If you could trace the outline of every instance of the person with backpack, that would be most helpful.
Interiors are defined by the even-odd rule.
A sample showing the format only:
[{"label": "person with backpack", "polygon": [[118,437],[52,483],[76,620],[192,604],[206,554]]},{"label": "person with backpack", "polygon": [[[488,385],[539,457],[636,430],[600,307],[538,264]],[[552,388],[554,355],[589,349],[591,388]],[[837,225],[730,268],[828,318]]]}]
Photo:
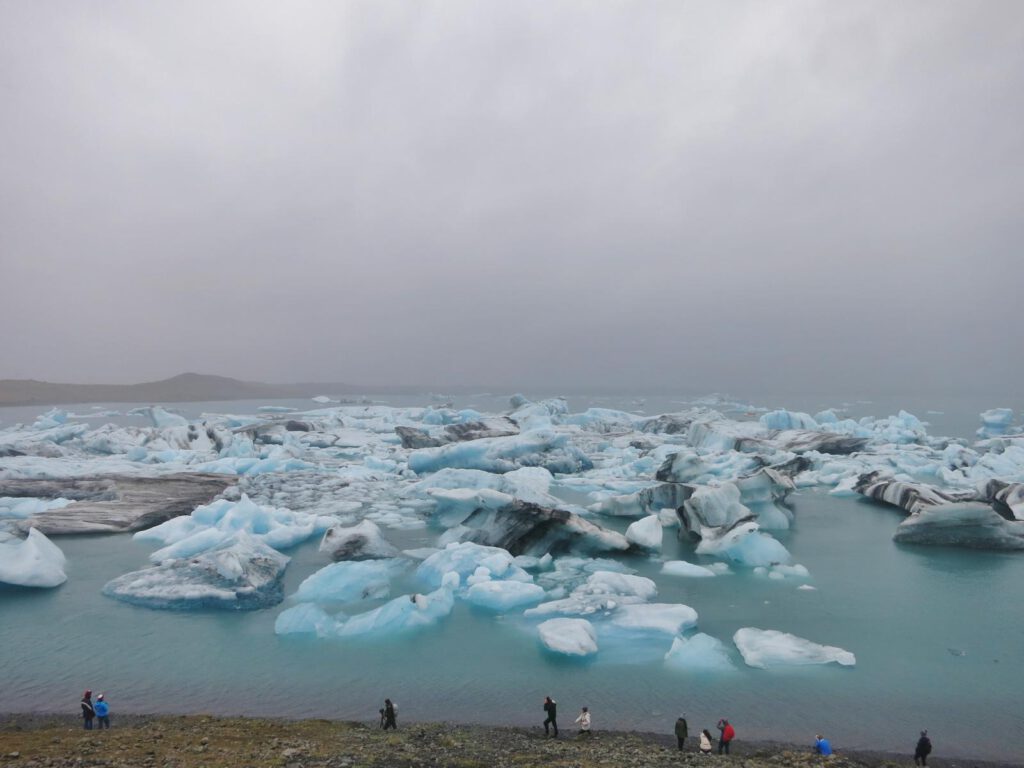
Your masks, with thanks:
[{"label": "person with backpack", "polygon": [[927,766],[927,758],[932,750],[932,746],[926,730],[923,730],[917,743],[914,756],[915,765],[922,766]]},{"label": "person with backpack", "polygon": [[383,730],[393,729],[397,730],[396,715],[397,709],[390,699],[385,699],[383,713],[384,721]]},{"label": "person with backpack", "polygon": [[549,725],[553,730],[553,737],[557,739],[558,733],[558,728],[556,718],[556,714],[557,702],[547,695],[544,702],[543,707],[546,717],[544,721],[545,736],[549,735]]},{"label": "person with backpack", "polygon": [[81,702],[81,707],[84,729],[88,730],[92,730],[93,726],[93,720],[95,716],[95,709],[91,698],[92,694],[91,690],[86,690],[83,695]]},{"label": "person with backpack", "polygon": [[677,719],[674,730],[677,738],[679,751],[683,751],[688,734],[688,724],[684,714]]},{"label": "person with backpack", "polygon": [[109,729],[110,725],[109,716],[109,705],[105,699],[105,695],[100,693],[94,705],[94,709],[97,717],[99,729]]},{"label": "person with backpack", "polygon": [[717,727],[720,732],[718,744],[718,754],[729,754],[730,744],[735,737],[735,728],[724,718],[719,720]]}]

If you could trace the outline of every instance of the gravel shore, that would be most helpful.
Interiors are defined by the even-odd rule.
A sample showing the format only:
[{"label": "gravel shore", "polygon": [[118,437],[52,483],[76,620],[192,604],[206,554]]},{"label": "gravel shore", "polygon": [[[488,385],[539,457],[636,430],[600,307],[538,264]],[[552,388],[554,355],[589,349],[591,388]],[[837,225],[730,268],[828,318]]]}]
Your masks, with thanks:
[{"label": "gravel shore", "polygon": [[[585,738],[564,729],[559,739],[546,739],[541,728],[511,728],[430,723],[401,725],[397,732],[384,732],[368,724],[319,720],[287,721],[201,716],[118,716],[109,731],[84,731],[77,717],[19,714],[0,716],[0,765],[48,768],[103,766],[118,768],[280,767],[285,768],[443,767],[448,768],[584,768],[631,766],[717,766],[725,768],[882,768],[913,765],[911,756],[841,752],[829,759],[811,755],[809,747],[736,741],[732,756],[704,756],[696,753],[696,740],[691,738],[685,752],[679,752],[671,735],[598,731]],[[1014,764],[934,758],[934,768],[1001,768]]]}]

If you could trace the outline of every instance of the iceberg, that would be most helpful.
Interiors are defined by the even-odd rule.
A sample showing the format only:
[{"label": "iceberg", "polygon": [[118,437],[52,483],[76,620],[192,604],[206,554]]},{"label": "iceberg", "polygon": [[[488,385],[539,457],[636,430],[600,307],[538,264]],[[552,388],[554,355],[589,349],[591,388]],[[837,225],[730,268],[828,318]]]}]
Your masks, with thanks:
[{"label": "iceberg", "polygon": [[375,560],[373,561],[349,561],[333,563],[320,569],[305,579],[299,586],[294,596],[296,600],[305,602],[328,603],[347,603],[362,600],[389,597],[391,576],[402,567],[399,562],[392,560]]},{"label": "iceberg", "polygon": [[521,467],[542,467],[554,473],[572,474],[593,468],[592,463],[582,451],[573,445],[568,434],[557,432],[551,429],[538,429],[512,436],[489,438],[450,444],[435,448],[425,448],[414,451],[408,456],[408,468],[419,474],[431,473],[446,468],[478,469],[499,474],[512,471]]},{"label": "iceberg", "polygon": [[727,671],[735,669],[730,659],[727,647],[718,639],[703,633],[698,633],[689,638],[679,637],[674,638],[671,648],[665,655],[665,664],[671,667],[684,670],[714,672]]},{"label": "iceberg", "polygon": [[625,536],[630,543],[644,548],[658,550],[662,547],[663,529],[659,515],[653,514],[631,524],[627,529]]},{"label": "iceberg", "polygon": [[819,424],[809,414],[801,412],[792,412],[780,409],[763,414],[758,421],[770,430],[815,430],[819,428]]},{"label": "iceberg", "polygon": [[289,559],[250,534],[241,531],[216,546],[192,557],[167,560],[158,565],[123,575],[108,582],[103,589],[103,594],[132,604],[154,609],[187,610],[210,608],[234,610],[253,610],[275,605],[283,599],[281,580]]},{"label": "iceberg", "polygon": [[713,577],[717,575],[714,571],[708,568],[682,560],[674,560],[672,561],[667,561],[663,564],[661,572],[667,575],[686,577],[693,577],[700,578]]},{"label": "iceberg", "polygon": [[697,626],[698,613],[689,606],[681,604],[651,603],[621,605],[611,616],[610,624],[616,628],[637,631],[661,632],[675,635]]},{"label": "iceberg", "polygon": [[443,584],[447,575],[456,574],[463,583],[481,567],[486,569],[490,579],[506,579],[529,582],[533,579],[523,570],[513,564],[514,557],[504,549],[467,542],[448,544],[445,548],[423,560],[417,568],[416,575],[420,582],[435,588]]},{"label": "iceberg", "polygon": [[0,583],[28,587],[51,588],[64,583],[67,579],[64,569],[66,561],[62,550],[37,529],[31,528],[24,539],[4,531],[0,529]]},{"label": "iceberg", "polygon": [[312,634],[320,636],[331,634],[337,622],[335,618],[326,613],[323,609],[312,603],[302,603],[282,611],[275,621],[275,634],[281,635],[296,634]]},{"label": "iceberg", "polygon": [[538,627],[538,633],[540,641],[545,648],[554,653],[577,657],[586,657],[597,653],[598,649],[596,634],[594,629],[590,622],[584,619],[562,618],[554,618],[541,623]]},{"label": "iceberg", "polygon": [[349,638],[356,637],[389,637],[435,625],[450,614],[454,606],[454,586],[457,586],[457,579],[448,578],[443,585],[433,592],[426,594],[403,595],[371,611],[353,616],[338,625],[333,632],[336,636]]},{"label": "iceberg", "polygon": [[800,665],[835,663],[845,666],[853,666],[856,662],[854,654],[841,648],[817,644],[794,635],[774,630],[763,630],[749,627],[738,630],[734,635],[733,640],[748,666],[759,668]]},{"label": "iceberg", "polygon": [[995,408],[984,411],[980,415],[983,426],[977,430],[977,436],[984,438],[1000,437],[1009,433],[1014,417],[1014,413],[1013,409],[1007,408]]},{"label": "iceberg", "polygon": [[318,550],[329,554],[334,561],[376,559],[398,557],[399,550],[385,540],[378,526],[370,520],[365,520],[352,527],[334,526],[327,530]]},{"label": "iceberg", "polygon": [[499,612],[505,612],[511,609],[538,603],[544,599],[545,593],[542,587],[532,583],[513,581],[493,581],[489,580],[472,584],[466,592],[465,599],[469,602],[480,607]]},{"label": "iceberg", "polygon": [[769,535],[760,531],[757,523],[747,520],[726,529],[705,529],[703,538],[696,548],[696,553],[721,557],[746,566],[770,566],[778,564],[788,565],[791,561],[791,555],[782,544]]},{"label": "iceberg", "polygon": [[1003,550],[1024,550],[1024,521],[1005,519],[986,504],[977,502],[963,502],[920,508],[901,523],[892,538],[898,543],[952,546],[976,549]]}]

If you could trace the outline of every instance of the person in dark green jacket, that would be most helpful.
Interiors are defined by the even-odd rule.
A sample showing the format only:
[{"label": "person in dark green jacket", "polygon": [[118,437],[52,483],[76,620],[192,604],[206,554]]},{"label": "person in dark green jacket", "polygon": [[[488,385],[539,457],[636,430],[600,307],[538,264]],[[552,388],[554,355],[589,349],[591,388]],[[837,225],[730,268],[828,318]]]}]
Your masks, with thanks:
[{"label": "person in dark green jacket", "polygon": [[675,734],[677,738],[679,751],[683,751],[688,734],[688,724],[684,714],[678,718],[675,724]]}]

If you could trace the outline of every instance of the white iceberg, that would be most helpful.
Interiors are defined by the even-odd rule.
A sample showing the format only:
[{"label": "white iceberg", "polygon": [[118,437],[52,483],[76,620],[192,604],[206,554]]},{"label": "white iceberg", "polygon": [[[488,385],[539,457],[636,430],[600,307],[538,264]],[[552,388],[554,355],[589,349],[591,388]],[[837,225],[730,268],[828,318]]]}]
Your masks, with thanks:
[{"label": "white iceberg", "polygon": [[542,587],[536,584],[514,581],[483,581],[471,585],[466,592],[465,599],[472,604],[495,611],[504,612],[514,608],[535,604],[544,599],[545,593]]},{"label": "white iceberg", "polygon": [[758,668],[835,663],[845,666],[854,666],[856,662],[854,654],[841,648],[818,644],[794,635],[774,630],[764,630],[750,627],[738,630],[734,635],[733,640],[747,665]]},{"label": "white iceberg", "polygon": [[638,546],[649,549],[660,549],[662,545],[663,529],[659,515],[652,514],[633,523],[628,527],[625,536],[629,542]]},{"label": "white iceberg", "polygon": [[538,626],[538,635],[543,646],[554,653],[578,657],[585,657],[597,653],[598,649],[596,633],[590,622],[584,619],[572,618],[556,618],[545,621]]},{"label": "white iceberg", "polygon": [[631,630],[661,632],[675,635],[697,626],[698,613],[689,606],[681,604],[644,603],[622,605],[611,615],[610,624],[617,628]]},{"label": "white iceberg", "polygon": [[713,577],[717,575],[714,571],[709,568],[681,560],[674,560],[664,562],[661,571],[663,574],[682,577],[691,577],[700,578]]},{"label": "white iceberg", "polygon": [[62,550],[37,529],[31,528],[24,539],[0,530],[0,583],[29,587],[49,588],[58,586],[67,580],[64,568],[66,560]]},{"label": "white iceberg", "polygon": [[703,633],[698,633],[688,638],[676,637],[673,641],[671,648],[665,656],[666,665],[679,669],[698,671],[725,671],[734,669],[726,646],[718,639]]},{"label": "white iceberg", "polygon": [[320,544],[319,551],[329,554],[335,561],[393,558],[400,552],[384,538],[378,525],[370,520],[364,520],[354,526],[347,527],[336,525],[327,530]]}]

